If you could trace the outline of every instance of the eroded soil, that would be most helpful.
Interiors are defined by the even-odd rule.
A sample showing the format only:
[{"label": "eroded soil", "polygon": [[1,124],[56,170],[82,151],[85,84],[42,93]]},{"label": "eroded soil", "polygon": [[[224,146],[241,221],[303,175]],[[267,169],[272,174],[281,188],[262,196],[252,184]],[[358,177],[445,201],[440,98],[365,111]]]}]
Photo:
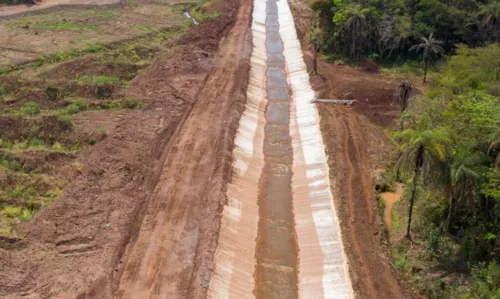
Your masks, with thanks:
[{"label": "eroded soil", "polygon": [[[146,108],[121,111],[87,111],[74,117],[75,134],[86,134],[102,123],[108,124],[107,136],[94,145],[79,152],[77,160],[80,166],[70,168],[72,176],[63,196],[37,214],[29,222],[17,224],[16,230],[23,238],[19,240],[4,238],[0,241],[0,296],[18,297],[25,296],[48,298],[113,298],[123,267],[127,262],[126,245],[138,238],[141,221],[158,194],[154,191],[158,181],[167,178],[173,183],[177,181],[179,171],[188,171],[192,174],[183,177],[190,182],[175,185],[186,191],[198,190],[198,195],[191,193],[192,200],[203,200],[205,204],[181,206],[190,208],[184,215],[190,215],[188,227],[198,240],[188,239],[186,259],[192,259],[190,272],[185,271],[183,259],[174,261],[169,266],[183,272],[172,285],[182,287],[175,288],[176,296],[190,296],[198,298],[198,292],[205,292],[200,283],[207,278],[211,253],[215,248],[217,225],[215,217],[224,202],[223,187],[229,176],[225,161],[230,158],[230,149],[237,119],[244,101],[240,85],[244,86],[246,70],[245,58],[246,25],[243,19],[231,42],[226,42],[223,53],[234,53],[232,60],[214,56],[220,40],[231,27],[236,14],[238,2],[224,2],[218,6],[223,17],[193,28],[177,41],[174,46],[170,45],[156,53],[153,64],[133,80],[126,93],[144,104]],[[178,164],[171,168],[174,174],[160,178],[165,166],[181,162],[187,158],[193,158],[192,165],[198,165],[196,169]],[[193,147],[197,142],[198,155],[186,155]],[[226,84],[229,75],[239,84]],[[203,185],[191,184],[198,176]],[[188,130],[197,135],[189,138]],[[183,146],[178,143],[182,140],[187,143]]]}]

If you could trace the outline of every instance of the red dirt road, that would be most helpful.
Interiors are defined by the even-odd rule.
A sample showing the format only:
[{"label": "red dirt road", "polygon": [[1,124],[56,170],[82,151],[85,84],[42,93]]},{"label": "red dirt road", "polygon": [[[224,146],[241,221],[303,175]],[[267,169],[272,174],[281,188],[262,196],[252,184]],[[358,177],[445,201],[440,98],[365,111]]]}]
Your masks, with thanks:
[{"label": "red dirt road", "polygon": [[209,248],[203,239],[214,237],[220,222],[216,215],[225,201],[222,183],[225,175],[222,171],[228,164],[231,136],[234,132],[238,114],[244,103],[244,97],[242,93],[248,74],[248,55],[250,48],[247,32],[251,10],[251,1],[245,0],[240,2],[240,6],[235,24],[223,42],[213,70],[200,93],[191,113],[166,150],[166,159],[159,182],[149,203],[138,237],[128,255],[116,294],[116,298],[175,298],[198,297],[201,281],[192,275],[203,261],[195,258],[200,251],[210,255],[214,248]]}]

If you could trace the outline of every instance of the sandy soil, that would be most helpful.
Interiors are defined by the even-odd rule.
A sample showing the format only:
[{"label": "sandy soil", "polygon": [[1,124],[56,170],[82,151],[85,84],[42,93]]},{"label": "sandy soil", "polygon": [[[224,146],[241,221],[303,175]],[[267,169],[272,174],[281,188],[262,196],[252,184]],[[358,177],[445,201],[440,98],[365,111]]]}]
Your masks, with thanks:
[{"label": "sandy soil", "polygon": [[[240,86],[245,86],[246,64],[241,50],[245,43],[246,25],[240,25],[229,41],[221,53],[234,53],[231,59],[214,58],[220,40],[231,26],[235,16],[236,2],[226,2],[220,5],[222,17],[195,27],[178,41],[178,45],[159,54],[152,65],[133,81],[129,94],[149,105],[147,109],[136,110],[108,119],[115,124],[107,138],[82,154],[81,171],[72,181],[61,198],[34,216],[31,221],[18,225],[17,230],[26,237],[22,240],[0,239],[0,298],[113,298],[124,265],[133,260],[135,255],[124,254],[128,243],[133,244],[139,234],[139,227],[144,216],[154,203],[161,199],[154,190],[165,167],[174,166],[171,170],[175,174],[161,177],[173,183],[183,176],[187,184],[175,184],[183,190],[191,192],[190,200],[204,200],[203,204],[190,206],[182,214],[191,216],[185,227],[192,235],[181,234],[186,245],[185,258],[194,260],[189,269],[184,267],[184,260],[175,260],[171,266],[184,274],[175,280],[184,284],[175,290],[182,292],[189,290],[189,296],[199,298],[198,292],[205,292],[200,282],[207,279],[218,226],[216,218],[224,202],[223,187],[229,176],[225,161],[230,158],[232,137],[244,100]],[[77,125],[96,119],[95,112],[86,112],[74,120]],[[179,166],[180,161],[190,157],[198,168]],[[170,201],[162,207],[187,207],[179,202]],[[194,148],[195,142],[197,155],[184,155]],[[232,84],[226,84],[228,75],[234,75]],[[204,137],[197,144],[193,134]]]}]

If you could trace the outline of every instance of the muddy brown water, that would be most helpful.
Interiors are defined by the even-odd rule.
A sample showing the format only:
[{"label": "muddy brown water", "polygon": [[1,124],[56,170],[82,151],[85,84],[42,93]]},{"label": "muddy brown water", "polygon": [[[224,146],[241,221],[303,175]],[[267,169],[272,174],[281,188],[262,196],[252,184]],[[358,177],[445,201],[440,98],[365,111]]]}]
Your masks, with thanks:
[{"label": "muddy brown water", "polygon": [[284,47],[279,33],[278,8],[275,0],[267,0],[265,25],[267,37],[266,42],[267,61],[266,82],[268,101],[265,114],[266,123],[263,149],[265,163],[259,185],[259,219],[256,254],[257,265],[255,274],[256,284],[255,291],[257,298],[298,298],[297,259],[297,244],[293,212],[291,185],[293,156],[291,139],[289,130],[290,122],[290,96],[286,78],[285,61],[283,54]]},{"label": "muddy brown water", "polygon": [[389,232],[391,231],[392,221],[392,209],[395,203],[400,200],[401,197],[404,191],[404,185],[399,183],[397,183],[395,192],[384,192],[379,195],[384,199],[385,203],[384,214],[384,221],[386,225]]}]

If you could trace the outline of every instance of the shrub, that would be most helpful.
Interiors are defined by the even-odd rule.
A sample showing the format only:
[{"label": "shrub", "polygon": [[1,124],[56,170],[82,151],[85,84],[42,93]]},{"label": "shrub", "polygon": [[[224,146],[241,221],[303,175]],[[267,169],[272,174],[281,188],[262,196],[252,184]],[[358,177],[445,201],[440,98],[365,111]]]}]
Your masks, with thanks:
[{"label": "shrub", "polygon": [[71,123],[72,119],[71,115],[69,115],[65,113],[61,113],[60,115],[59,113],[58,119],[62,122],[64,122]]},{"label": "shrub", "polygon": [[29,101],[31,102],[24,103],[19,110],[19,114],[22,115],[33,116],[39,114],[40,110],[38,104],[32,101]]},{"label": "shrub", "polygon": [[62,146],[59,142],[55,142],[52,146],[52,150],[57,151],[62,151],[64,150]]},{"label": "shrub", "polygon": [[71,104],[66,107],[66,112],[71,115],[74,114],[76,114],[80,112],[80,109],[77,104],[73,103]]},{"label": "shrub", "polygon": [[137,107],[139,103],[138,102],[135,98],[124,98],[121,103],[123,107],[129,109],[133,109]]},{"label": "shrub", "polygon": [[36,147],[34,148],[42,147],[44,146],[44,142],[41,139],[35,138],[31,140],[30,139],[29,146],[32,147]]},{"label": "shrub", "polygon": [[96,139],[92,137],[88,139],[90,140],[88,141],[90,145],[94,145],[96,143]]},{"label": "shrub", "polygon": [[100,127],[97,129],[101,136],[101,139],[105,138],[107,136],[107,132],[106,128],[102,127]]},{"label": "shrub", "polygon": [[19,217],[20,220],[24,222],[26,222],[30,220],[32,218],[33,214],[30,210],[28,210],[24,209]]},{"label": "shrub", "polygon": [[5,207],[3,211],[7,217],[13,218],[20,215],[21,213],[21,208],[8,206],[9,207]]}]

